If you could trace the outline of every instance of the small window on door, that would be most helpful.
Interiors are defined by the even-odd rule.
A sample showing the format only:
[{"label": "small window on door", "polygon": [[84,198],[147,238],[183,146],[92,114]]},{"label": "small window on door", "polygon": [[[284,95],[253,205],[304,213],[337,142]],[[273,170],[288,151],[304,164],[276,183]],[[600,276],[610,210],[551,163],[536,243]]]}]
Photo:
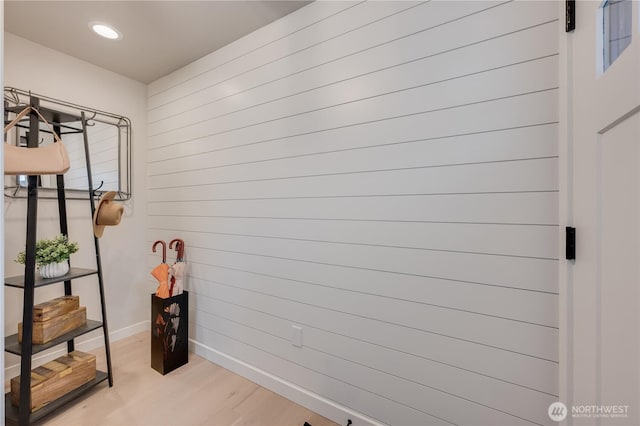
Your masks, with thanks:
[{"label": "small window on door", "polygon": [[632,36],[632,0],[605,0],[602,5],[603,11],[602,15],[603,19],[603,64],[604,71],[614,62],[631,42]]}]

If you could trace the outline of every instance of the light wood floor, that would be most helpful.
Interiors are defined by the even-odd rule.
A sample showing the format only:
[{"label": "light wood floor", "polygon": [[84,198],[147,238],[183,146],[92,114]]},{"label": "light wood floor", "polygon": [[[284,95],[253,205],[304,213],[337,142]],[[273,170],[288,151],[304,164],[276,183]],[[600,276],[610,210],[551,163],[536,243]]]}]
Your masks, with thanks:
[{"label": "light wood floor", "polygon": [[[114,387],[110,388],[104,382],[91,392],[46,418],[43,424],[48,426],[59,425],[69,426],[78,425],[217,425],[241,426],[246,425],[285,426],[303,426],[305,421],[314,426],[337,426],[335,423],[296,404],[248,380],[216,365],[194,354],[190,354],[189,363],[163,377],[150,367],[149,353],[150,341],[149,333],[145,332],[113,343],[111,348],[114,373]],[[106,371],[103,350],[95,350],[98,360],[98,368]]]}]

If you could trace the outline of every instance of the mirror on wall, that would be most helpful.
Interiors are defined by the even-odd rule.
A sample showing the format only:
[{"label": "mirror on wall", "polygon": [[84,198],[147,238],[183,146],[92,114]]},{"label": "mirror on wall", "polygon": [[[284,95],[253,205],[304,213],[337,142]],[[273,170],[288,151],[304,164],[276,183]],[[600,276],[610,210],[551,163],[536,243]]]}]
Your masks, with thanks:
[{"label": "mirror on wall", "polygon": [[[53,121],[52,126],[59,134],[68,152],[71,168],[64,176],[64,184],[68,199],[84,199],[88,198],[87,153],[89,158],[94,190],[96,196],[108,191],[116,191],[118,200],[128,200],[131,196],[131,123],[127,117],[74,104],[18,89],[7,87],[4,92],[5,120],[15,118],[15,112],[28,105],[30,95],[37,96],[40,100],[40,107],[52,111]],[[6,197],[21,198],[26,197],[27,180],[26,176],[5,176],[4,192]],[[28,116],[5,136],[7,142],[20,146],[26,146],[28,131]],[[56,198],[56,175],[43,175],[39,177],[40,198]],[[41,146],[53,143],[53,136],[45,124],[40,122],[39,137]],[[83,112],[86,122],[86,135],[88,150],[85,150],[85,136],[82,123]]]}]

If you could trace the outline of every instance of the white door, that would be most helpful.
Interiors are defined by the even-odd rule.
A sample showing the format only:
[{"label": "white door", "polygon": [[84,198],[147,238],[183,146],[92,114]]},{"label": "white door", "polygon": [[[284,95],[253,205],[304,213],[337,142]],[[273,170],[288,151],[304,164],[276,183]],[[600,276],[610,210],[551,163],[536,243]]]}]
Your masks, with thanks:
[{"label": "white door", "polygon": [[566,140],[566,174],[560,189],[568,195],[561,215],[569,226],[575,226],[577,234],[576,262],[561,263],[562,322],[561,353],[561,397],[570,409],[566,424],[640,425],[640,101],[640,30],[637,19],[640,14],[638,1],[609,0],[605,7],[601,1],[577,1],[575,32],[564,35],[562,74],[566,78],[563,93],[564,126],[560,136],[561,146]]}]

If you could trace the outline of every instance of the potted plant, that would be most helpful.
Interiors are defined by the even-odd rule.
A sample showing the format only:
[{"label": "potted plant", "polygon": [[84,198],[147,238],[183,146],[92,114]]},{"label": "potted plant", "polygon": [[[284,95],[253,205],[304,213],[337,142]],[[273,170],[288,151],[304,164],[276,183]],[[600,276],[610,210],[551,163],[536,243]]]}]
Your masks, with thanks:
[{"label": "potted plant", "polygon": [[[53,278],[65,275],[69,270],[69,265],[68,260],[71,254],[76,253],[79,248],[77,242],[70,242],[67,236],[61,234],[51,239],[44,239],[36,242],[36,266],[38,267],[40,274],[44,278]],[[19,252],[15,261],[22,264],[26,263],[26,251]]]}]

